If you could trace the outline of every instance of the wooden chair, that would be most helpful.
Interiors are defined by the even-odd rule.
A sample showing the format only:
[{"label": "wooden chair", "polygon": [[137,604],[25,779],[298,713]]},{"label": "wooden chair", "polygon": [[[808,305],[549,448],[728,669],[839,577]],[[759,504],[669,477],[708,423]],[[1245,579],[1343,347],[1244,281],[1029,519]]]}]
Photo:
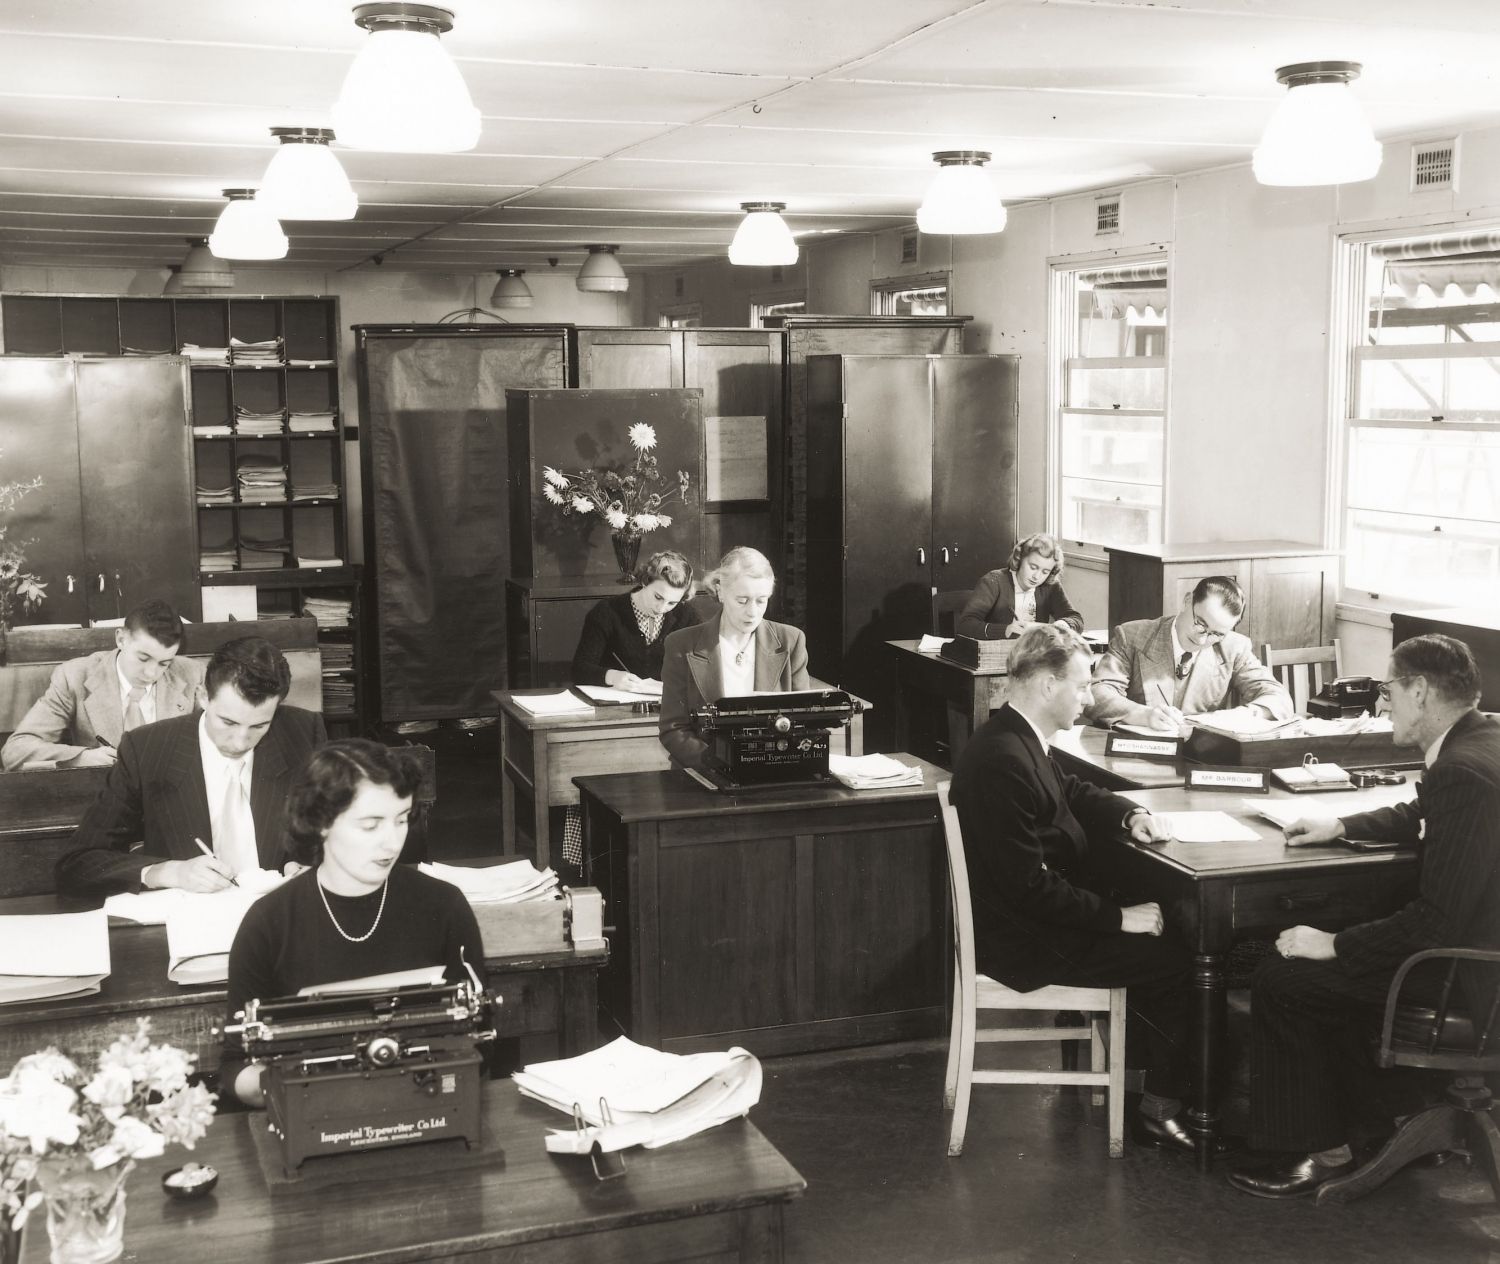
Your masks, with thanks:
[{"label": "wooden chair", "polygon": [[[1123,1156],[1125,1072],[1125,989],[1050,986],[1020,993],[976,972],[970,891],[958,815],[949,798],[950,781],[937,785],[948,855],[955,953],[953,1008],[944,1102],[952,1114],[948,1152],[953,1157],[962,1153],[972,1084],[1093,1085],[1095,1105],[1107,1096],[1109,1153],[1114,1159]],[[1088,1041],[1091,1048],[1091,1070],[974,1070],[975,1043],[1052,1042]],[[1087,1025],[977,1029],[977,1010],[998,1011],[1081,1011]]]},{"label": "wooden chair", "polygon": [[[1373,1190],[1411,1161],[1426,1154],[1465,1149],[1486,1173],[1496,1196],[1500,1199],[1500,1116],[1485,1077],[1500,1072],[1500,986],[1494,979],[1500,968],[1500,951],[1475,949],[1437,949],[1416,952],[1403,963],[1389,987],[1377,1063],[1383,1068],[1402,1066],[1444,1070],[1454,1073],[1444,1101],[1408,1117],[1374,1158],[1349,1175],[1326,1182],[1317,1191],[1318,1204],[1349,1201]],[[1449,963],[1435,1008],[1401,1002],[1402,985],[1413,968],[1424,962],[1443,960]],[[1469,996],[1474,1013],[1462,1013],[1451,1007],[1460,964],[1466,962],[1477,972],[1489,968],[1488,985],[1479,996]]]},{"label": "wooden chair", "polygon": [[1335,639],[1331,645],[1297,649],[1277,649],[1268,644],[1262,645],[1261,656],[1262,662],[1276,677],[1291,696],[1296,714],[1306,714],[1308,698],[1317,695],[1329,681],[1342,675],[1341,644]]},{"label": "wooden chair", "polygon": [[932,627],[936,636],[951,637],[955,635],[956,618],[967,603],[971,595],[971,590],[954,590],[935,593],[932,600]]}]

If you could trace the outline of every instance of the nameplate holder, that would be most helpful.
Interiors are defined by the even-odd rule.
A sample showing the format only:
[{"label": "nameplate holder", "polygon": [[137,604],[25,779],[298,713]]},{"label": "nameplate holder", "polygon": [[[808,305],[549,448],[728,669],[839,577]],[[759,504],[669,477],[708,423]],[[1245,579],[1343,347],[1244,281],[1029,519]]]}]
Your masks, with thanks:
[{"label": "nameplate holder", "polygon": [[1268,769],[1227,766],[1198,765],[1187,768],[1186,790],[1197,790],[1236,793],[1268,794],[1270,789]]},{"label": "nameplate holder", "polygon": [[1174,737],[1150,738],[1119,733],[1112,731],[1107,734],[1105,756],[1125,756],[1167,762],[1176,761],[1181,755],[1183,744],[1182,739]]}]

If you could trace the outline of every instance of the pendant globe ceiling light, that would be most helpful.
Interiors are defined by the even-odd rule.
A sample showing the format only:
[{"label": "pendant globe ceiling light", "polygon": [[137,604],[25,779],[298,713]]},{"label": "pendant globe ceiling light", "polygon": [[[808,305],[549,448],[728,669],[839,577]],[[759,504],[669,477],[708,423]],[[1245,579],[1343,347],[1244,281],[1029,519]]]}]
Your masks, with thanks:
[{"label": "pendant globe ceiling light", "polygon": [[979,150],[934,151],[932,157],[940,169],[928,187],[924,200],[917,213],[919,231],[927,234],[966,235],[997,233],[1003,230],[1007,221],[1007,213],[1000,196],[990,176],[982,167],[991,159],[991,152]]},{"label": "pendant globe ceiling light", "polygon": [[453,12],[431,5],[383,1],[354,6],[354,21],[371,35],[349,69],[332,112],[335,130],[342,143],[355,148],[399,152],[438,153],[473,150],[479,139],[481,121],[462,76],[441,43],[440,36],[453,28]]},{"label": "pendant globe ceiling light", "polygon": [[288,252],[289,242],[278,221],[265,206],[257,202],[255,188],[223,189],[223,195],[230,200],[221,213],[214,229],[208,240],[208,247],[212,254],[220,258],[251,260],[271,260],[284,258]]},{"label": "pendant globe ceiling light", "polygon": [[506,309],[532,308],[534,298],[532,292],[524,280],[524,269],[500,269],[496,271],[499,278],[490,296],[490,307]]},{"label": "pendant globe ceiling light", "polygon": [[269,162],[256,199],[280,220],[348,220],[355,217],[358,200],[338,159],[329,146],[336,136],[332,130],[320,128],[276,127],[269,130],[280,146]]},{"label": "pendant globe ceiling light", "polygon": [[235,277],[231,269],[210,252],[207,237],[186,238],[189,249],[177,271],[177,277],[181,290],[187,292],[229,289],[235,286]]},{"label": "pendant globe ceiling light", "polygon": [[1253,171],[1258,183],[1273,186],[1319,186],[1357,182],[1372,178],[1379,169],[1383,152],[1348,85],[1362,73],[1359,62],[1333,61],[1301,63],[1278,68],[1276,78],[1289,88],[1272,115],[1253,154]]},{"label": "pendant globe ceiling light", "polygon": [[731,264],[741,266],[774,266],[795,264],[799,254],[798,247],[781,214],[787,208],[783,202],[743,202],[740,207],[746,213],[737,230],[728,251]]},{"label": "pendant globe ceiling light", "polygon": [[618,247],[614,245],[588,245],[589,256],[578,271],[575,284],[578,290],[584,292],[605,292],[620,293],[628,290],[628,278],[615,255]]}]

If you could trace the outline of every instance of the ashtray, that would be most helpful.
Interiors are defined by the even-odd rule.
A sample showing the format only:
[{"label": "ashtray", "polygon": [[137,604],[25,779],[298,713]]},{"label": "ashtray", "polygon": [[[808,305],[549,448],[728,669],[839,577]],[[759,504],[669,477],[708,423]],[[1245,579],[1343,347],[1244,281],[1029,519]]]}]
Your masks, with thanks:
[{"label": "ashtray", "polygon": [[181,1199],[194,1199],[204,1196],[214,1189],[217,1184],[219,1174],[214,1167],[190,1162],[164,1174],[161,1179],[162,1188],[170,1196]]}]

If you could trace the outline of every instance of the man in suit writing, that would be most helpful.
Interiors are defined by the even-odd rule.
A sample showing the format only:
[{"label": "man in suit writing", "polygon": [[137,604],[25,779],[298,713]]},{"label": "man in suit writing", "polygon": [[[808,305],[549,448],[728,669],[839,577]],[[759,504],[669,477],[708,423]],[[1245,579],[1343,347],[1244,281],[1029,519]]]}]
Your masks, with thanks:
[{"label": "man in suit writing", "polygon": [[1091,882],[1090,847],[1100,837],[1126,833],[1140,844],[1169,838],[1167,826],[1142,807],[1063,772],[1049,754],[1056,731],[1071,727],[1090,698],[1090,651],[1081,637],[1069,628],[1041,624],[1023,633],[1009,659],[1009,699],[974,735],[959,760],[949,795],[959,814],[971,885],[978,970],[1010,987],[1027,992],[1042,986],[1128,987],[1130,1041],[1143,1046],[1147,1088],[1132,1130],[1138,1142],[1191,1153],[1194,1141],[1178,1119],[1186,1086],[1185,1030],[1190,962],[1184,945],[1163,934],[1163,914],[1154,902],[1122,907]]},{"label": "man in suit writing", "polygon": [[[1389,985],[1399,965],[1414,952],[1437,947],[1500,948],[1500,722],[1475,710],[1481,691],[1478,667],[1466,644],[1439,634],[1405,640],[1393,652],[1381,694],[1389,698],[1396,744],[1423,748],[1426,770],[1415,801],[1335,820],[1302,819],[1287,826],[1287,838],[1306,843],[1330,842],[1341,837],[1398,841],[1422,849],[1417,898],[1386,918],[1330,933],[1306,925],[1284,930],[1277,940],[1278,953],[1260,965],[1252,981],[1251,1141],[1254,1149],[1283,1152],[1283,1157],[1266,1168],[1245,1167],[1230,1175],[1232,1185],[1260,1197],[1283,1198],[1301,1196],[1354,1167],[1348,1142],[1347,1057],[1357,1056],[1364,1029],[1381,1014]],[[1473,1004],[1478,998],[1474,977],[1459,976]]]},{"label": "man in suit writing", "polygon": [[1201,579],[1176,614],[1124,623],[1113,629],[1109,647],[1095,668],[1088,719],[1099,724],[1123,722],[1173,732],[1181,731],[1185,716],[1246,706],[1271,719],[1288,719],[1294,714],[1291,698],[1269,670],[1255,658],[1249,639],[1234,630],[1244,613],[1245,597],[1237,582],[1225,575]]},{"label": "man in suit writing", "polygon": [[130,611],[115,635],[116,647],[59,664],[53,672],[47,690],[30,709],[0,751],[0,766],[11,772],[34,762],[68,767],[107,766],[113,764],[123,733],[140,725],[190,712],[202,673],[197,663],[178,657],[184,634],[181,619],[167,603],[153,599]]},{"label": "man in suit writing", "polygon": [[200,711],[131,730],[121,743],[120,758],[74,835],[75,848],[57,862],[58,890],[70,894],[94,894],[159,887],[206,891],[222,890],[242,869],[280,869],[285,861],[285,796],[308,753],[327,739],[321,715],[282,703],[290,687],[290,669],[281,651],[261,637],[246,637],[222,645],[209,661],[198,697]]}]

